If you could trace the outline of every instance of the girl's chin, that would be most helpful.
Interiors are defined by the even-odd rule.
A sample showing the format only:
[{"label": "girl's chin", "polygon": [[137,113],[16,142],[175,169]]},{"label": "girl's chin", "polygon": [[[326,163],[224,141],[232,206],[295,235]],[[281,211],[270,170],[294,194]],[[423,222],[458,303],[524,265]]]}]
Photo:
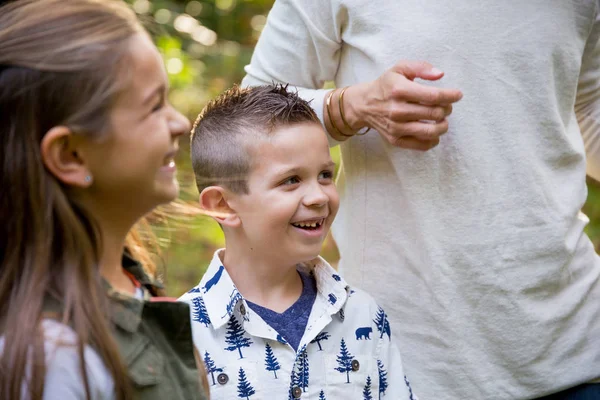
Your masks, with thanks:
[{"label": "girl's chin", "polygon": [[157,188],[156,192],[158,204],[157,205],[168,203],[174,200],[178,197],[179,193],[179,185],[176,180],[168,185],[163,185],[163,187]]}]

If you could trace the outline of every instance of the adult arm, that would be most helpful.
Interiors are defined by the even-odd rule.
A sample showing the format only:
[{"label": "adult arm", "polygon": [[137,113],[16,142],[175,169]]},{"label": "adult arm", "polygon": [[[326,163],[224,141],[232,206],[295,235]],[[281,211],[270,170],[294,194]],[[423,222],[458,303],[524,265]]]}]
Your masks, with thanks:
[{"label": "adult arm", "polygon": [[[317,0],[277,0],[269,14],[266,25],[258,42],[250,64],[245,69],[247,74],[242,82],[243,86],[270,84],[274,82],[288,83],[297,87],[301,96],[312,101],[312,105],[331,137],[338,141],[346,140],[362,127],[372,127],[394,146],[426,150],[438,144],[439,137],[449,129],[445,118],[452,110],[451,104],[463,97],[459,90],[430,87],[414,82],[415,78],[434,80],[440,79],[444,74],[426,62],[399,62],[372,82],[358,82],[348,88],[344,96],[344,106],[347,125],[343,123],[339,110],[339,90],[332,94],[330,113],[327,112],[326,103],[330,90],[321,89],[326,81],[334,81],[339,66],[343,27],[347,22],[347,10],[342,2],[324,2]],[[329,121],[329,114],[334,124]]]},{"label": "adult arm", "polygon": [[579,123],[585,146],[587,157],[587,174],[596,180],[600,181],[600,0],[597,7],[596,21],[588,38],[584,52],[577,93],[575,108],[577,119]]}]

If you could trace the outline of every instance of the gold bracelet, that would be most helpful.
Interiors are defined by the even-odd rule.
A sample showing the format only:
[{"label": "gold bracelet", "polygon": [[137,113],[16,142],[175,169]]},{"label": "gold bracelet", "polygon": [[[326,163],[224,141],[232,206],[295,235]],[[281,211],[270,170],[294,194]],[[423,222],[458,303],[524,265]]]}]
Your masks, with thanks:
[{"label": "gold bracelet", "polygon": [[328,117],[331,125],[335,132],[340,135],[346,137],[350,137],[354,135],[347,135],[341,132],[336,125],[332,117],[331,112],[331,98],[335,90],[332,90],[328,95],[326,99],[326,105]]},{"label": "gold bracelet", "polygon": [[[342,89],[340,93],[338,101],[341,118],[344,124],[348,129],[348,130],[353,131],[352,127],[349,124],[346,120],[345,117],[343,109],[343,97],[344,93],[348,87],[348,86]],[[372,128],[368,127],[367,131],[361,132],[355,132],[354,135],[363,135],[367,133]]]}]

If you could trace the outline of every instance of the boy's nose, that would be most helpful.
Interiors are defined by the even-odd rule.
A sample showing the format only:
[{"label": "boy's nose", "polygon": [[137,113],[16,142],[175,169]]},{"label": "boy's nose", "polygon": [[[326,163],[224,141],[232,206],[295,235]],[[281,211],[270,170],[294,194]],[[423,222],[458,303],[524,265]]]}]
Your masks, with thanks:
[{"label": "boy's nose", "polygon": [[313,184],[307,192],[304,197],[304,202],[305,206],[322,206],[326,205],[329,201],[329,196],[323,191],[322,187],[318,184]]}]

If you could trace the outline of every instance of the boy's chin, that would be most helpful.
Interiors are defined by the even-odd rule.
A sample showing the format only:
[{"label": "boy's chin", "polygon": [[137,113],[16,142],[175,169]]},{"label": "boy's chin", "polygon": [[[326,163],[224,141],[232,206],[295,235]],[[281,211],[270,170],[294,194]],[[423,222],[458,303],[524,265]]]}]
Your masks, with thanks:
[{"label": "boy's chin", "polygon": [[296,263],[309,263],[316,259],[320,254],[320,248],[319,251],[307,252],[299,257],[298,258],[298,262]]}]

